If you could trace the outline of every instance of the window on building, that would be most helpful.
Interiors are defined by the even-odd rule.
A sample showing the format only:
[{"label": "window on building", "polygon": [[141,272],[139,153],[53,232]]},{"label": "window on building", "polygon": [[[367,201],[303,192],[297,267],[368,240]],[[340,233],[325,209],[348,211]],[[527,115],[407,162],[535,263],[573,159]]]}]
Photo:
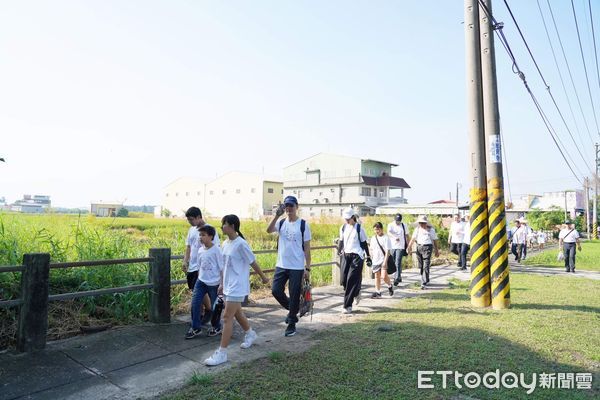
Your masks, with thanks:
[{"label": "window on building", "polygon": [[285,190],[281,189],[281,193],[283,196],[284,191]]},{"label": "window on building", "polygon": [[177,193],[176,191],[175,196],[178,197],[178,192]]},{"label": "window on building", "polygon": [[209,191],[210,196],[211,195],[214,195],[214,191],[210,190],[212,191]]},{"label": "window on building", "polygon": [[364,196],[371,196],[371,188],[367,187],[362,187],[361,190],[361,195]]},{"label": "window on building", "polygon": [[269,188],[268,187],[267,192],[271,194],[274,193],[274,189],[273,188]]},{"label": "window on building", "polygon": [[241,192],[241,190],[240,189],[236,189],[236,194],[240,194]]},{"label": "window on building", "polygon": [[319,192],[319,196],[323,196],[323,193],[321,192]]},{"label": "window on building", "polygon": [[256,192],[256,188],[251,188],[251,193],[255,193]]},{"label": "window on building", "polygon": [[199,190],[197,193],[197,196],[200,196],[201,194],[201,193]]},{"label": "window on building", "polygon": [[189,192],[185,192],[185,195],[188,196],[189,196]]},{"label": "window on building", "polygon": [[166,197],[169,197],[169,193],[166,193]]},{"label": "window on building", "polygon": [[225,190],[227,189],[223,189],[222,192],[223,195],[225,195],[227,191]]}]

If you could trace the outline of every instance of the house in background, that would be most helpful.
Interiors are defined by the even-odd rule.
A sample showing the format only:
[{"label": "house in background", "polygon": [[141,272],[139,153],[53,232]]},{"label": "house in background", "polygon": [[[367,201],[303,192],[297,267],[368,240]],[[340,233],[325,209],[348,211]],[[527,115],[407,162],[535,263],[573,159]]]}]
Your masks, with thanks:
[{"label": "house in background", "polygon": [[[320,153],[284,168],[284,177],[283,182],[284,196],[292,195],[297,197],[300,207],[300,214],[305,217],[340,216],[344,208],[351,206],[361,215],[374,215],[377,207],[392,204],[402,204],[407,203],[404,193],[404,189],[411,188],[404,179],[392,176],[392,170],[397,164],[369,159],[322,153]],[[391,190],[400,190],[399,196],[394,196]]]},{"label": "house in background", "polygon": [[97,201],[91,203],[90,212],[94,215],[101,217],[115,217],[120,209],[123,208],[123,203],[115,201],[110,202],[104,201]]},{"label": "house in background", "polygon": [[243,219],[258,219],[266,215],[271,215],[274,206],[282,201],[283,185],[281,178],[268,176],[260,174],[232,171],[218,177],[214,180],[208,181],[196,178],[185,177],[177,179],[163,189],[161,204],[155,208],[155,216],[183,217],[188,208],[194,206],[199,207],[204,214],[214,217],[221,217],[227,214],[234,214]]}]

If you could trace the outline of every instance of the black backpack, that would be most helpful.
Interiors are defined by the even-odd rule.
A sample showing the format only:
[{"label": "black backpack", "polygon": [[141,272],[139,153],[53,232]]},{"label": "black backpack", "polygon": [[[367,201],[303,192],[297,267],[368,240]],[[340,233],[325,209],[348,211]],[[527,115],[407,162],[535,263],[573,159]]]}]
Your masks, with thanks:
[{"label": "black backpack", "polygon": [[[365,252],[368,258],[370,255],[367,242],[366,241],[361,241],[360,239],[360,235],[361,225],[358,223],[355,224],[356,228],[359,242],[360,246]],[[345,223],[342,227],[342,236],[345,229],[346,225]],[[340,250],[343,249],[344,244],[343,243],[343,239],[342,242]]]}]

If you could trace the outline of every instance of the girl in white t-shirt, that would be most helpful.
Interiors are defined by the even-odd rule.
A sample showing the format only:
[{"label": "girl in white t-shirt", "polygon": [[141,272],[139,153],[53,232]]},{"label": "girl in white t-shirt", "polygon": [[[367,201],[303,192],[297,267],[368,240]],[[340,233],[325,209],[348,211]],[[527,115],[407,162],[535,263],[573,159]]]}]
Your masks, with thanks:
[{"label": "girl in white t-shirt", "polygon": [[249,265],[261,278],[263,283],[268,283],[269,281],[260,268],[250,247],[240,232],[240,219],[235,215],[227,215],[222,218],[222,232],[228,238],[223,244],[223,259],[224,263],[223,278],[218,290],[225,295],[225,307],[223,313],[223,328],[220,346],[211,357],[205,360],[205,365],[212,366],[221,364],[227,361],[227,350],[232,334],[234,316],[245,332],[245,338],[240,347],[244,349],[251,347],[258,335],[252,329],[242,309],[242,303],[250,291],[250,284],[249,280],[250,274]]},{"label": "girl in white t-shirt", "polygon": [[371,239],[370,244],[370,252],[372,256],[372,271],[375,276],[375,284],[376,290],[371,297],[374,298],[381,298],[381,277],[383,274],[383,280],[388,286],[389,295],[392,296],[394,292],[392,284],[387,272],[387,263],[390,256],[389,252],[392,247],[392,244],[389,236],[384,233],[382,222],[376,222],[373,227],[375,234]]}]

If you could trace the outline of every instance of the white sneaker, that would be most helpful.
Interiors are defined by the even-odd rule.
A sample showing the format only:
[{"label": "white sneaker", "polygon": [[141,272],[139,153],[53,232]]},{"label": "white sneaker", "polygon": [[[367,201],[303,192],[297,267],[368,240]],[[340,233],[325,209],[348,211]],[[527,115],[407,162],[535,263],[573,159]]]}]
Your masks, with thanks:
[{"label": "white sneaker", "polygon": [[348,308],[344,308],[342,312],[344,314],[351,314],[352,312],[352,307],[346,307]]},{"label": "white sneaker", "polygon": [[257,333],[253,330],[248,331],[245,335],[244,341],[241,343],[240,347],[244,349],[250,348],[253,344],[257,338]]},{"label": "white sneaker", "polygon": [[213,353],[214,354],[203,362],[208,366],[214,366],[227,362],[227,351],[218,349]]}]

